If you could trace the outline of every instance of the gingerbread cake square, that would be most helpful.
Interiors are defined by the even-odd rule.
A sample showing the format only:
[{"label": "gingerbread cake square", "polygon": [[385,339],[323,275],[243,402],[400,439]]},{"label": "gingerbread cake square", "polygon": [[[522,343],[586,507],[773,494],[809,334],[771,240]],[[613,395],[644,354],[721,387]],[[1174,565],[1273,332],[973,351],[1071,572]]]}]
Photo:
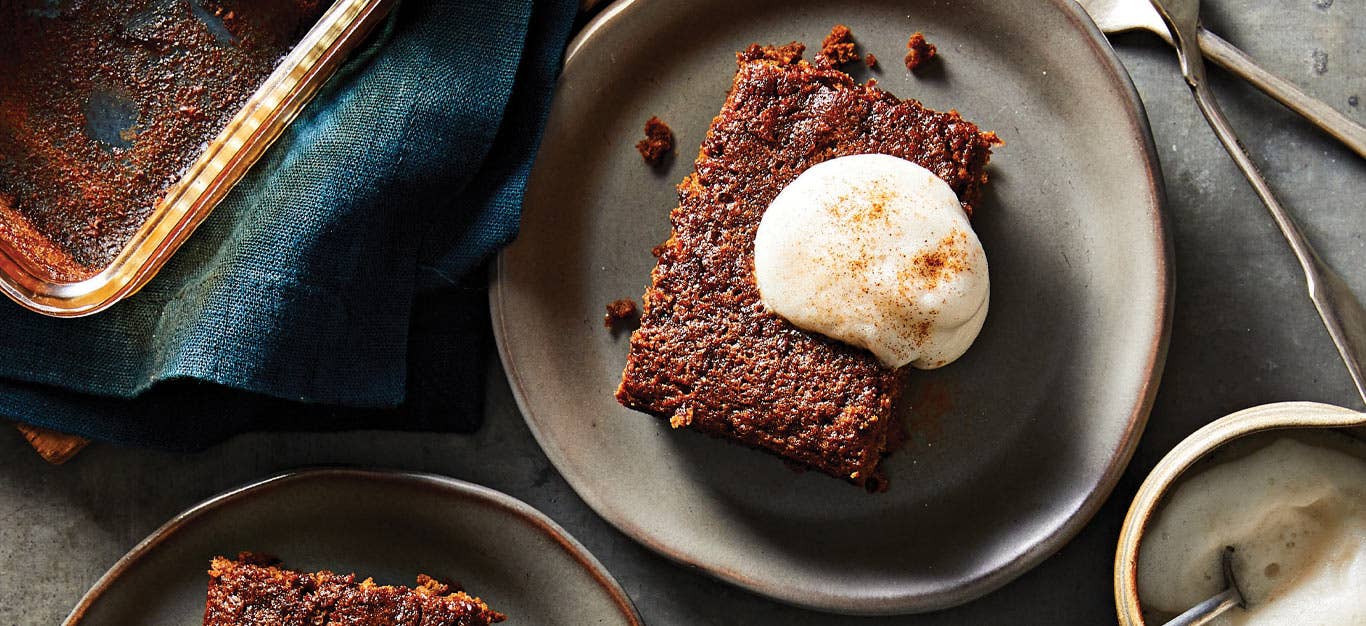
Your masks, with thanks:
[{"label": "gingerbread cake square", "polygon": [[886,488],[880,463],[902,437],[893,412],[906,372],[886,368],[869,352],[796,327],[764,307],[754,279],[754,240],[763,213],[782,189],[811,166],[841,156],[878,153],[900,157],[928,169],[950,185],[970,215],[986,178],[985,170],[996,136],[963,119],[956,111],[936,112],[911,99],[901,100],[872,84],[859,84],[843,71],[802,61],[803,45],[795,43],[779,47],[753,46],[737,55],[738,68],[730,93],[708,131],[692,172],[679,185],[679,204],[671,213],[672,236],[654,250],[657,261],[644,301],[641,324],[631,337],[628,359],[616,397],[623,405],[667,419],[674,428],[689,428],[773,453],[790,461],[875,490]]}]

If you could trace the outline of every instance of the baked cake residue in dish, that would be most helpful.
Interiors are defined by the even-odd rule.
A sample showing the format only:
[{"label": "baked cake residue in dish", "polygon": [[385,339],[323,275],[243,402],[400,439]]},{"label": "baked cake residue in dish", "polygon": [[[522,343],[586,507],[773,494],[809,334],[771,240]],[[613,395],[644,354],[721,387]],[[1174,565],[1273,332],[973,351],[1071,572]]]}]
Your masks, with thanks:
[{"label": "baked cake residue in dish", "polygon": [[0,135],[0,237],[26,223],[72,264],[85,270],[67,270],[74,275],[106,268],[153,212],[158,202],[327,8],[317,0],[98,0],[59,3],[45,0],[7,0],[0,7]]}]

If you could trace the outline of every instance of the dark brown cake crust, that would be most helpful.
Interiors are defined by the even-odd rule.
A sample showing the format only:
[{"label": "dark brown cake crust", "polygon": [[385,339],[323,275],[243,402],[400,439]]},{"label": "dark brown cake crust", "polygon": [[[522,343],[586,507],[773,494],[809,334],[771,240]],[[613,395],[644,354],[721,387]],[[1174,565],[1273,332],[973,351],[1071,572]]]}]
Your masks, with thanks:
[{"label": "dark brown cake crust", "polygon": [[671,212],[672,236],[654,251],[659,260],[644,298],[642,325],[632,336],[628,360],[616,397],[623,405],[668,419],[675,428],[689,427],[780,455],[789,460],[876,490],[886,485],[878,463],[901,436],[891,410],[902,385],[902,372],[887,370],[867,351],[798,329],[763,306],[753,276],[753,243],[762,214],[781,189],[809,167],[834,157],[878,152],[908,159],[934,172],[952,187],[969,213],[986,178],[984,168],[996,139],[951,111],[943,114],[854,81],[846,73],[801,62],[802,45],[795,43],[780,47],[752,46],[738,56],[738,69],[731,92],[709,130],[692,172],[679,186],[680,205]]},{"label": "dark brown cake crust", "polygon": [[316,624],[370,626],[484,626],[505,620],[505,616],[492,610],[481,600],[424,575],[418,577],[418,586],[414,588],[375,585],[370,579],[358,582],[354,574],[340,575],[327,571],[304,573],[279,568],[273,558],[242,552],[235,561],[218,556],[212,560],[203,626],[311,626]]}]

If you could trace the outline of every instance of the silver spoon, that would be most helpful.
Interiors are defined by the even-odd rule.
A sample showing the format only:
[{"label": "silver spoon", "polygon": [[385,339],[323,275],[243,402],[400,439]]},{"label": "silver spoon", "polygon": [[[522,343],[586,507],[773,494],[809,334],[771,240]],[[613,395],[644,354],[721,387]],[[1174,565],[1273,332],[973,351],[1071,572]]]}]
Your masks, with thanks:
[{"label": "silver spoon", "polygon": [[1164,624],[1164,626],[1201,626],[1235,606],[1246,609],[1246,602],[1233,571],[1232,560],[1234,548],[1228,545],[1221,553],[1221,565],[1226,589],[1186,611]]},{"label": "silver spoon", "polygon": [[[1205,57],[1245,80],[1338,139],[1362,157],[1366,157],[1366,128],[1327,104],[1308,95],[1294,84],[1263,69],[1251,58],[1227,41],[1201,27],[1195,38]],[[1173,39],[1162,18],[1146,0],[1077,0],[1105,34],[1135,30],[1145,30],[1155,33],[1172,45]]]},{"label": "silver spoon", "polygon": [[1199,0],[1150,0],[1171,31],[1183,75],[1193,93],[1198,106],[1223,145],[1269,210],[1277,225],[1290,245],[1306,276],[1310,296],[1345,364],[1361,399],[1366,403],[1366,317],[1366,312],[1344,281],[1322,261],[1293,220],[1277,199],[1234,132],[1215,99],[1206,81],[1205,70],[1198,41],[1199,23]]}]

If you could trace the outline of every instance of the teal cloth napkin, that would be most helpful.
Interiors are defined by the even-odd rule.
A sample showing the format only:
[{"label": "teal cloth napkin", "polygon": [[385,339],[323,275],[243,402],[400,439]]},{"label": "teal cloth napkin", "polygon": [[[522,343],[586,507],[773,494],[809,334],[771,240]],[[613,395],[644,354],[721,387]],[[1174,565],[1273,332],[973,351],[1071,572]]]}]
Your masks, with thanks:
[{"label": "teal cloth napkin", "polygon": [[328,85],[152,282],[131,299],[90,318],[63,320],[41,317],[5,301],[0,310],[0,416],[100,440],[164,448],[197,449],[240,432],[261,429],[325,430],[355,427],[469,431],[479,423],[489,332],[483,262],[516,234],[522,196],[577,7],[573,0],[407,0]]}]

